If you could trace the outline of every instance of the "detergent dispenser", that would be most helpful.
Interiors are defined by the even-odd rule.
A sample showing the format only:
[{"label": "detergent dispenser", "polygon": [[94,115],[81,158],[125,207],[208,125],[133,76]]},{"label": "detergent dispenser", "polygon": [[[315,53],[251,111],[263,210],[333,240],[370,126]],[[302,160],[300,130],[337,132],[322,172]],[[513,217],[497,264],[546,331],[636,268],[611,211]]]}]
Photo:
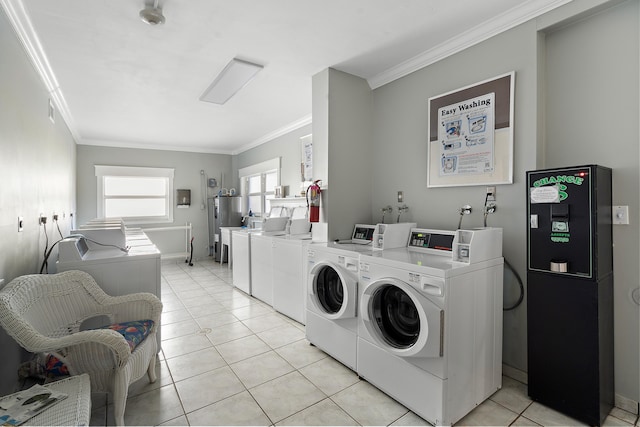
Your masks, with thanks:
[{"label": "detergent dispenser", "polygon": [[614,404],[613,339],[613,266],[612,243],[612,169],[596,165],[530,171],[527,173],[527,321],[528,343],[528,392],[532,399],[590,425],[601,425]]},{"label": "detergent dispenser", "polygon": [[410,223],[405,223],[383,224],[380,223],[376,225],[373,234],[373,242],[372,247],[379,250],[405,247],[412,228],[416,228],[418,223]]}]

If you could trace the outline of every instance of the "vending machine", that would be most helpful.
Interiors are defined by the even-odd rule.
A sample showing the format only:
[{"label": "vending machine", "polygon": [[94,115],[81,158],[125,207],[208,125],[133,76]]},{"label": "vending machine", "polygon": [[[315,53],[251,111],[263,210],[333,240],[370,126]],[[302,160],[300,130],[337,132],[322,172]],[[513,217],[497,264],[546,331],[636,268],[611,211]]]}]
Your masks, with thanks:
[{"label": "vending machine", "polygon": [[612,169],[596,165],[531,171],[527,172],[527,209],[528,221],[527,246],[528,393],[531,399],[591,425],[601,425],[614,404],[613,315],[612,198]]}]

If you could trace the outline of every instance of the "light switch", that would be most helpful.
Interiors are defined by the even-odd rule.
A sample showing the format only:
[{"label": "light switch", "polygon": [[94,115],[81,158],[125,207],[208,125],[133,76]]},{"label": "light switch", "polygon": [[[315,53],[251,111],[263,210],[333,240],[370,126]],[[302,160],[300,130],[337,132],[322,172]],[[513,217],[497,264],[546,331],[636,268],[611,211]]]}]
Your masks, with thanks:
[{"label": "light switch", "polygon": [[629,225],[629,215],[628,206],[612,206],[612,216],[613,224],[624,225]]},{"label": "light switch", "polygon": [[536,214],[531,214],[530,217],[530,228],[538,228],[538,215]]}]

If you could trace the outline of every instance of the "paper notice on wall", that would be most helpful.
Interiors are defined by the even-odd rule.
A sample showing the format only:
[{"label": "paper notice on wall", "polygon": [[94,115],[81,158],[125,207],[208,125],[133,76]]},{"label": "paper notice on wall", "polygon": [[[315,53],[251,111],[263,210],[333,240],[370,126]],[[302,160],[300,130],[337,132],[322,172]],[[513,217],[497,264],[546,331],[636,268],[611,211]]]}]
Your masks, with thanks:
[{"label": "paper notice on wall", "polygon": [[301,166],[301,175],[302,181],[311,181],[313,178],[313,147],[311,134],[301,138],[301,155],[302,159]]},{"label": "paper notice on wall", "polygon": [[487,94],[446,106],[438,109],[438,140],[440,144],[440,176],[481,174],[492,172],[494,167],[495,93],[491,92]]}]

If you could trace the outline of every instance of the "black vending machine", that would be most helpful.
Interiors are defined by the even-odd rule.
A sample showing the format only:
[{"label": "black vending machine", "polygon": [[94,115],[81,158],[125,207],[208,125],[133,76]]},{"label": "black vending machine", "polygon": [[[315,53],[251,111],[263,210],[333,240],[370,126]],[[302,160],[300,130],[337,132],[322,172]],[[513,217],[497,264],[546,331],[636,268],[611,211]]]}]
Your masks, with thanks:
[{"label": "black vending machine", "polygon": [[613,282],[612,229],[612,169],[596,165],[583,166],[531,171],[527,172],[527,208],[528,222],[527,245],[528,266],[527,271],[528,370],[528,393],[533,400],[590,425],[601,425],[614,403]]}]

